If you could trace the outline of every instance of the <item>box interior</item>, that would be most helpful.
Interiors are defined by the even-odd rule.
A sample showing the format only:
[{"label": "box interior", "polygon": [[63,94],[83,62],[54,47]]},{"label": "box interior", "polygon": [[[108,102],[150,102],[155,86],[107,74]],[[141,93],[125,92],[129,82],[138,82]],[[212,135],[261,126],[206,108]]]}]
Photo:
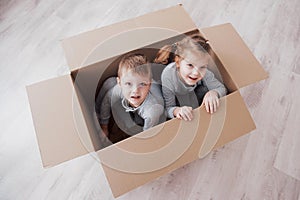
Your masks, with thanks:
[{"label": "box interior", "polygon": [[[92,144],[93,144],[95,151],[97,151],[105,147],[105,145],[101,144],[99,136],[100,127],[98,122],[96,118],[94,106],[95,106],[95,99],[98,94],[101,87],[104,81],[109,77],[113,76],[117,76],[118,64],[123,55],[121,54],[96,63],[91,65],[85,66],[79,69],[71,71],[72,78],[79,101],[89,132]],[[150,62],[151,64],[154,59],[157,53],[161,47],[167,44],[172,44],[180,40],[187,35],[195,34],[196,33],[202,35],[197,28],[195,30],[169,38],[131,51],[132,54],[136,52],[145,54]],[[215,76],[222,82],[224,83],[228,90],[228,94],[238,89],[232,80],[228,72],[212,49],[208,50],[212,58],[209,64],[209,69],[214,72]],[[153,79],[159,83],[160,83],[160,76],[163,69],[166,65],[157,64],[153,64],[152,67],[153,75]]]}]

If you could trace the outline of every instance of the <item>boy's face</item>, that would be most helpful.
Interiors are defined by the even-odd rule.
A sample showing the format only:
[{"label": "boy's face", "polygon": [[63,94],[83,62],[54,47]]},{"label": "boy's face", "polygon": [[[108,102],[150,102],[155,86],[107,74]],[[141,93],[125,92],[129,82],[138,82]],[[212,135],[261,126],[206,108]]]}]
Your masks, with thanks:
[{"label": "boy's face", "polygon": [[188,56],[178,62],[177,65],[180,78],[188,85],[194,85],[204,77],[205,75],[208,64],[209,58],[207,55],[196,56],[190,55],[192,56]]},{"label": "boy's face", "polygon": [[147,96],[150,89],[151,83],[149,76],[145,76],[134,73],[130,71],[126,71],[122,73],[122,76],[117,78],[117,79],[122,91],[122,94],[132,107],[137,107],[141,105],[144,101]]}]

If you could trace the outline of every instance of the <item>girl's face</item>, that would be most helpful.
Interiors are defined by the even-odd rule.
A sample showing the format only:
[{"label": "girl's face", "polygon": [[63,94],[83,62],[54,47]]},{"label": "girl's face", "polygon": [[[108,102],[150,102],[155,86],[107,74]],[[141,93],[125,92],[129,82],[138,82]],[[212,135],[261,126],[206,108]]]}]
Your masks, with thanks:
[{"label": "girl's face", "polygon": [[119,78],[117,78],[117,79],[122,91],[122,94],[132,107],[137,107],[141,105],[147,96],[149,92],[151,84],[151,80],[150,80],[149,76],[143,76],[129,71],[125,73]]},{"label": "girl's face", "polygon": [[178,68],[179,76],[183,82],[190,86],[194,85],[204,77],[207,69],[209,59],[209,55],[206,53],[202,53],[197,55],[189,54],[183,59],[180,60],[176,63]]}]

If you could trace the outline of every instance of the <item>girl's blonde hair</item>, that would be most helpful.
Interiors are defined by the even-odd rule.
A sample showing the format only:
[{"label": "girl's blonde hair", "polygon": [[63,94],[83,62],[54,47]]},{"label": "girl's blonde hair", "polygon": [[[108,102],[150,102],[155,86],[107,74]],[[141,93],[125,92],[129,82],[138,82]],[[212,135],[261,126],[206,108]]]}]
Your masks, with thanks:
[{"label": "girl's blonde hair", "polygon": [[185,37],[184,39],[171,45],[166,45],[161,48],[158,52],[155,59],[154,58],[154,63],[163,64],[165,65],[175,61],[178,61],[185,57],[187,53],[191,52],[192,51],[197,51],[201,52],[206,53],[208,52],[210,47],[209,46],[208,42],[205,38],[198,34],[193,34],[193,35]]},{"label": "girl's blonde hair", "polygon": [[127,72],[129,71],[133,72],[142,76],[149,76],[150,80],[152,77],[152,73],[150,64],[149,64],[146,56],[142,54],[136,53],[134,54],[128,54],[122,57],[121,61],[119,62],[118,73],[118,77],[121,77],[123,73],[123,72]]}]

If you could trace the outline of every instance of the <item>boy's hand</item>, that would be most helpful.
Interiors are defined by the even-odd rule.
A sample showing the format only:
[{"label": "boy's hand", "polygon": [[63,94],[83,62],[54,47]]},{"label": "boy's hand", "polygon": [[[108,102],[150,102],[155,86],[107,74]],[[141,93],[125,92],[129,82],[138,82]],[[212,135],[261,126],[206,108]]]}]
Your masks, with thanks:
[{"label": "boy's hand", "polygon": [[176,118],[182,119],[186,121],[189,121],[193,119],[192,108],[193,107],[184,106],[182,107],[177,107],[175,108],[173,113]]},{"label": "boy's hand", "polygon": [[212,90],[208,91],[205,95],[203,99],[203,103],[201,104],[204,104],[207,112],[213,113],[216,112],[216,111],[219,106],[219,102],[218,93],[216,91]]},{"label": "boy's hand", "polygon": [[104,125],[102,124],[100,125],[103,132],[106,137],[107,137],[109,133],[108,130],[108,125]]}]

